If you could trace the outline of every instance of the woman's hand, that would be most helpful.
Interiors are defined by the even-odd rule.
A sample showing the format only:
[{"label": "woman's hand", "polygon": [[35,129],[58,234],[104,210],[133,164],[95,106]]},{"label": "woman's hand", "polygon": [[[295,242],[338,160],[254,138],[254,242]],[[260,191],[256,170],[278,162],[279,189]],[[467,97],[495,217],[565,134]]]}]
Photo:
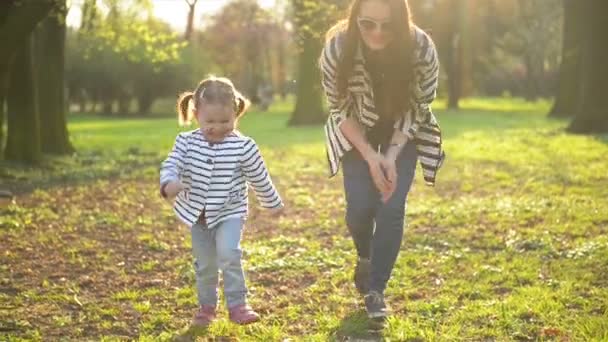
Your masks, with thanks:
[{"label": "woman's hand", "polygon": [[400,131],[395,131],[392,141],[390,145],[387,149],[383,157],[381,164],[389,183],[389,190],[385,198],[383,199],[385,203],[388,201],[396,189],[398,182],[398,174],[396,165],[396,161],[398,157],[401,152],[403,147],[407,142],[407,137],[403,135]]},{"label": "woman's hand", "polygon": [[387,174],[385,174],[385,169],[384,164],[386,164],[385,159],[382,155],[374,151],[365,156],[365,159],[368,164],[370,174],[375,185],[382,197],[382,201],[386,202],[392,193],[391,189],[391,185]]},{"label": "woman's hand", "polygon": [[388,189],[385,196],[383,197],[383,201],[386,203],[390,198],[394,192],[397,186],[397,180],[398,176],[395,159],[386,155],[381,161],[381,166],[385,174],[389,184]]}]

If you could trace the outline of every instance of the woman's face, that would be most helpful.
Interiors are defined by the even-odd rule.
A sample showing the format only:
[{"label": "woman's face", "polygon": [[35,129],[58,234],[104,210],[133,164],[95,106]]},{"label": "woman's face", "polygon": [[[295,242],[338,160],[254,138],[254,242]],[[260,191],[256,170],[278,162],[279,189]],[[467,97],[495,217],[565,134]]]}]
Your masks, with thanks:
[{"label": "woman's face", "polygon": [[357,22],[362,39],[368,48],[372,50],[381,50],[387,47],[394,38],[394,27],[396,23],[391,23],[391,9],[387,2],[379,0],[364,0],[361,4]]}]

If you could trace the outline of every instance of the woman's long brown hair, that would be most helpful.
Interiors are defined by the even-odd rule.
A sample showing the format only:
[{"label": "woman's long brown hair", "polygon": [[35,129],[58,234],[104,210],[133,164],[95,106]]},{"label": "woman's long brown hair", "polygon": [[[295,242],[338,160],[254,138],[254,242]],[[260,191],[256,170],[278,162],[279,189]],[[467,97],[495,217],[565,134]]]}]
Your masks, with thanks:
[{"label": "woman's long brown hair", "polygon": [[409,101],[411,84],[414,78],[413,65],[413,48],[414,44],[413,25],[407,0],[354,0],[351,4],[348,17],[338,23],[328,31],[328,38],[340,32],[345,31],[345,38],[341,56],[337,68],[337,85],[340,96],[345,97],[347,93],[348,81],[353,72],[358,45],[364,43],[361,39],[357,19],[360,12],[361,4],[365,1],[382,1],[389,5],[391,12],[391,21],[393,25],[393,39],[387,48],[388,59],[387,74],[389,97],[393,106],[392,114],[401,115],[407,111],[410,105]]}]

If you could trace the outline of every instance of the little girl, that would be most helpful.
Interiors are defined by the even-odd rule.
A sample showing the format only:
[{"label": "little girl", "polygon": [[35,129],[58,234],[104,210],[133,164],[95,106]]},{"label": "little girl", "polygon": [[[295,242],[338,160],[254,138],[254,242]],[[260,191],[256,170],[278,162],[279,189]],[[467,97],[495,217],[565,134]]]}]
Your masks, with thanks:
[{"label": "little girl", "polygon": [[283,203],[272,182],[254,139],[241,135],[236,129],[237,120],[247,110],[249,103],[235,88],[230,80],[223,78],[211,77],[200,82],[195,91],[182,94],[177,103],[177,110],[180,124],[189,123],[194,116],[201,128],[178,134],[173,148],[160,168],[160,193],[165,199],[174,200],[174,210],[179,219],[191,227],[192,244],[198,299],[200,307],[194,317],[193,325],[206,326],[215,319],[217,302],[218,268],[222,271],[224,282],[224,292],[231,321],[240,324],[247,324],[259,320],[259,316],[246,302],[247,291],[241,262],[242,252],[240,245],[241,234],[248,209],[247,184],[252,186],[261,205],[278,213],[283,207]]}]

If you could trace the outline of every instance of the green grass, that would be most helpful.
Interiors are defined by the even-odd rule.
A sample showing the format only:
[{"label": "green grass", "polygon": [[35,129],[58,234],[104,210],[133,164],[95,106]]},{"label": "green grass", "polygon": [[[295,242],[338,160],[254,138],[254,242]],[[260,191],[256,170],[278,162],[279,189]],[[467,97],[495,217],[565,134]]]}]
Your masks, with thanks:
[{"label": "green grass", "polygon": [[18,192],[13,202],[0,208],[0,340],[136,340],[143,341],[208,339],[266,341],[388,340],[397,341],[608,341],[608,176],[608,137],[565,134],[566,121],[546,119],[549,102],[526,103],[515,99],[472,99],[463,101],[461,111],[445,111],[441,102],[435,107],[445,135],[447,158],[435,188],[425,187],[419,174],[409,198],[407,224],[403,247],[386,294],[394,314],[383,331],[372,334],[351,280],[355,254],[344,224],[341,178],[327,180],[322,127],[286,128],[290,103],[279,103],[267,113],[252,112],[243,119],[240,129],[257,140],[287,206],[285,215],[275,220],[254,206],[244,235],[245,263],[252,304],[264,315],[261,323],[245,327],[230,324],[223,308],[219,320],[206,330],[190,330],[187,325],[196,306],[188,231],[179,225],[168,205],[157,197],[157,167],[179,130],[173,118],[135,119],[110,119],[93,116],[71,116],[69,127],[78,155],[46,161],[42,168],[29,169],[5,163],[0,179]]}]

